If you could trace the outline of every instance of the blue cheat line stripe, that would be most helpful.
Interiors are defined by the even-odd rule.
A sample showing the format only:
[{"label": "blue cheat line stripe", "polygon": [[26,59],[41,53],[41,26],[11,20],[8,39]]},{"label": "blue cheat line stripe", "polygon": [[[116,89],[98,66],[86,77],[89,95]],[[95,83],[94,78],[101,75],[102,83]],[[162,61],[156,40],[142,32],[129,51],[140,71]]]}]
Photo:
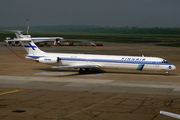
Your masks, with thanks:
[{"label": "blue cheat line stripe", "polygon": [[[135,61],[121,60],[107,59],[91,59],[77,58],[73,58],[59,57],[60,60],[73,61],[81,61],[96,62],[102,62],[117,63],[125,63],[138,64],[142,64],[140,65],[144,64],[148,64],[161,65],[173,65],[169,63],[165,63],[150,61]],[[29,57],[35,59],[42,57],[46,57],[44,56],[32,56],[26,55],[26,57]]]},{"label": "blue cheat line stripe", "polygon": [[90,59],[76,58],[70,58],[60,57],[59,56],[60,60],[73,61],[81,61],[96,62],[102,62],[117,63],[125,63],[138,64],[142,64],[140,65],[144,64],[148,64],[161,65],[172,65],[170,63],[166,63],[164,64],[160,62],[148,61],[134,61],[120,60],[116,60],[112,59],[114,60],[110,59]]}]

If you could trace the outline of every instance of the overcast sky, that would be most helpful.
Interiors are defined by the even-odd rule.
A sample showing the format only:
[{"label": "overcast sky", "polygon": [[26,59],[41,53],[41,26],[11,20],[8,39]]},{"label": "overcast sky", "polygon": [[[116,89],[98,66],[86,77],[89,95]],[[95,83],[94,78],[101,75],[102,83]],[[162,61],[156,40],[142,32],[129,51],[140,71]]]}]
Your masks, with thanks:
[{"label": "overcast sky", "polygon": [[30,19],[29,26],[40,26],[61,25],[95,25],[102,26],[119,27],[123,27],[127,26],[132,27],[134,26],[139,27],[180,27],[180,0],[0,0],[0,27],[5,26],[26,26],[25,17]]}]

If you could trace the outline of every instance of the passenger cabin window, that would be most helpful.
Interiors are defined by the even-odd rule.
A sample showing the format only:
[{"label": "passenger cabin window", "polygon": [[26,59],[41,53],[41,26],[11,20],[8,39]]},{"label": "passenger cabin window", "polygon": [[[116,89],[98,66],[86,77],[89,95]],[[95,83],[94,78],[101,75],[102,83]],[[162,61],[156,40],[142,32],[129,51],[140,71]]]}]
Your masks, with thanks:
[{"label": "passenger cabin window", "polygon": [[167,60],[163,60],[162,63],[168,63],[168,61]]}]

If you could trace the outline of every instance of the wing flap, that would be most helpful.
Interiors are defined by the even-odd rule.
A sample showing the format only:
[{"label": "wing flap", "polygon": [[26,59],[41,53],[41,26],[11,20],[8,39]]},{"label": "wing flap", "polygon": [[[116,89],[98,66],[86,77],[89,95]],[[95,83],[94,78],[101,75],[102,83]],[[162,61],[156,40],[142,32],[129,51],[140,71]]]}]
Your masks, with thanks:
[{"label": "wing flap", "polygon": [[56,66],[50,68],[99,68],[99,65],[79,65],[75,66]]}]

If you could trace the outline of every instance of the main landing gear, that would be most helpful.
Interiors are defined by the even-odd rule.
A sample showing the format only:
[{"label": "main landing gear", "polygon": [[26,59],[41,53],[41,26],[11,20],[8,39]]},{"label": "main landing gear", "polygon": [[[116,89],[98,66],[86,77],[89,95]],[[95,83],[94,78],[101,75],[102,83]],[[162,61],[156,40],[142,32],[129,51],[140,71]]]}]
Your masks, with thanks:
[{"label": "main landing gear", "polygon": [[79,74],[82,74],[84,71],[81,67],[79,70]]},{"label": "main landing gear", "polygon": [[89,68],[85,68],[85,69],[84,71],[81,67],[79,70],[79,74],[85,73],[89,72]]}]

